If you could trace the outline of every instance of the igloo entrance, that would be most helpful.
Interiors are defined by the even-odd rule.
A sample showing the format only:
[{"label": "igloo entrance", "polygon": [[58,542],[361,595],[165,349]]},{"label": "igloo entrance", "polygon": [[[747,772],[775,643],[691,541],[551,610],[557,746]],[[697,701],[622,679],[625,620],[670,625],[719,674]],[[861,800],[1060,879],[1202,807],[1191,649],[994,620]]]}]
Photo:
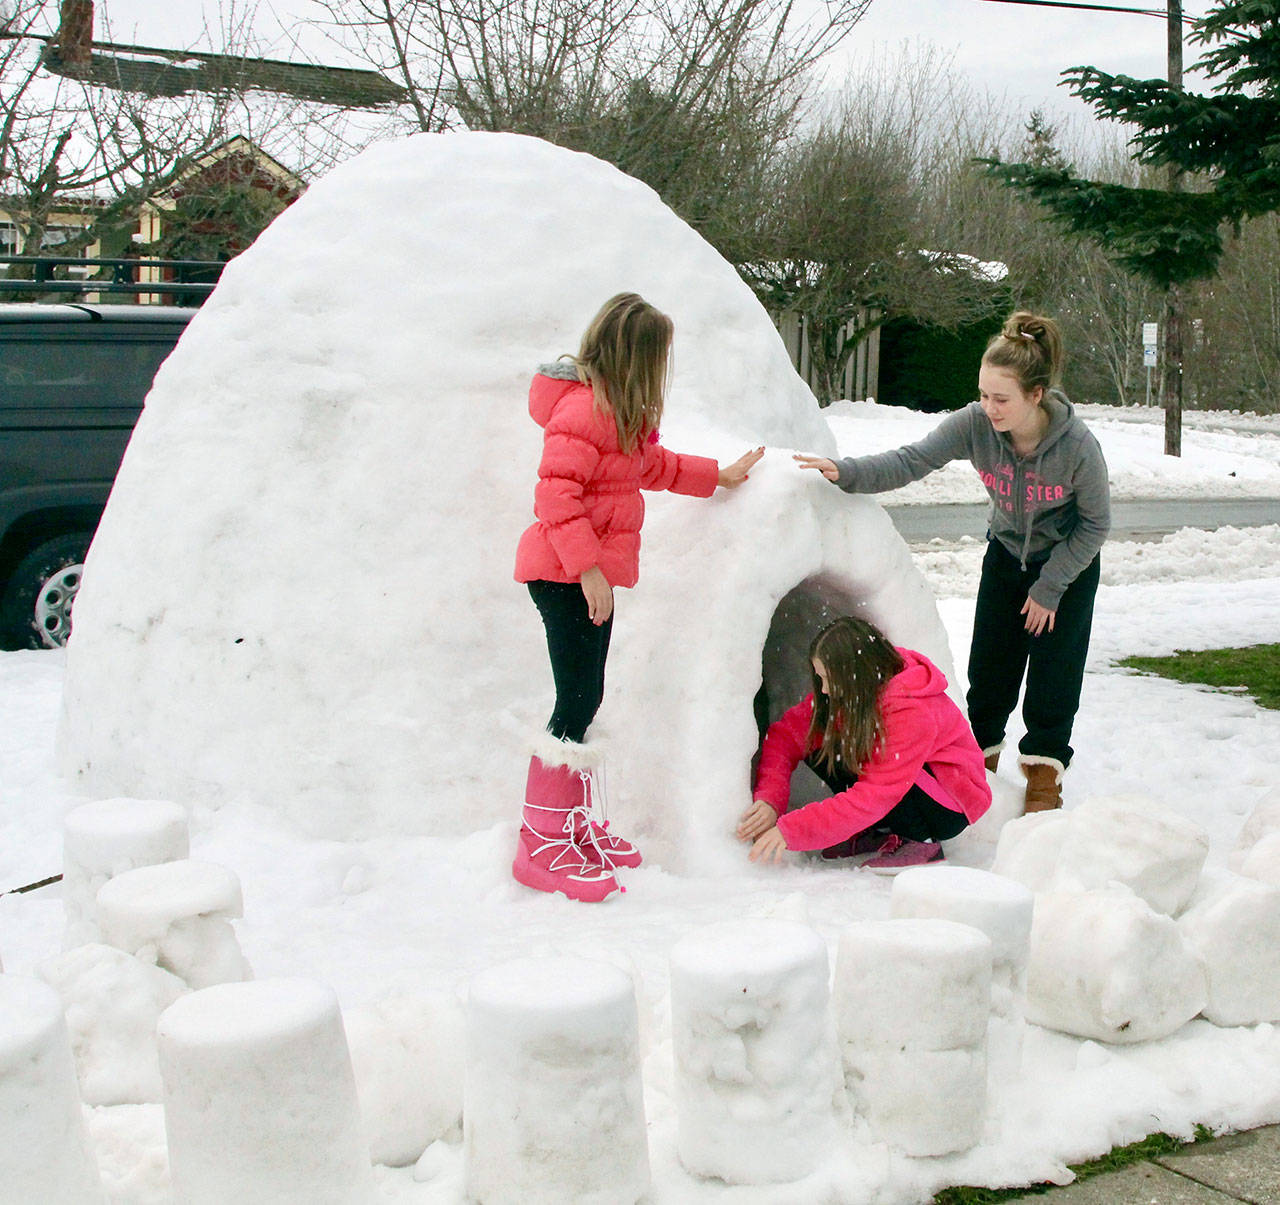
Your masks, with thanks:
[{"label": "igloo entrance", "polygon": [[[834,619],[854,614],[873,622],[879,622],[867,606],[865,594],[833,574],[822,573],[805,579],[785,594],[774,611],[762,653],[762,684],[754,699],[754,714],[761,741],[767,727],[812,690],[808,652],[814,637]],[[829,793],[815,774],[802,763],[792,779],[792,806],[812,801]]]}]

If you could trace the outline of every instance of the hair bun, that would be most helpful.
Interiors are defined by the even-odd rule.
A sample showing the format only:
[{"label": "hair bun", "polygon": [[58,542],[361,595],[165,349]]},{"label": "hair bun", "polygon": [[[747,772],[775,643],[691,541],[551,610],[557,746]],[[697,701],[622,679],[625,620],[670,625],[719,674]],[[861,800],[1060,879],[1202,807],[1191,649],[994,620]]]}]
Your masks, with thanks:
[{"label": "hair bun", "polygon": [[1009,317],[1004,324],[1001,333],[1004,338],[1012,340],[1024,339],[1038,342],[1045,333],[1045,323],[1042,318],[1027,312],[1018,312]]}]

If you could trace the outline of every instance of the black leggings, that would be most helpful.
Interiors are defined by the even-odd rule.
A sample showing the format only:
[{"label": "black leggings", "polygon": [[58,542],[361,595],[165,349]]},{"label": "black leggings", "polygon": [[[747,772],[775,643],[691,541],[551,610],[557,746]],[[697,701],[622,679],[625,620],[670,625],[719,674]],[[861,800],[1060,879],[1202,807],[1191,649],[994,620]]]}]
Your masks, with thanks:
[{"label": "black leggings", "polygon": [[528,583],[529,592],[540,613],[545,628],[556,694],[555,706],[546,728],[557,739],[582,742],[603,698],[605,671],[613,617],[599,625],[592,623],[581,584],[536,580]]},{"label": "black leggings", "polygon": [[1057,607],[1053,632],[1046,629],[1037,637],[1027,633],[1021,609],[1044,564],[1030,563],[1026,569],[996,540],[988,542],[978,592],[968,670],[970,686],[967,697],[969,719],[979,746],[986,751],[1004,741],[1006,721],[1016,705],[1025,672],[1026,681],[1022,715],[1027,730],[1019,744],[1020,754],[1056,759],[1065,769],[1072,757],[1070,738],[1080,699],[1100,569],[1097,556],[1066,589]]},{"label": "black leggings", "polygon": [[[969,823],[965,815],[939,804],[920,787],[913,783],[899,802],[883,817],[868,827],[874,830],[881,830],[911,841],[930,841],[937,842],[953,838],[965,829]],[[857,781],[857,776],[840,766],[830,773],[817,762],[816,756],[812,755],[805,761],[834,793],[846,790]]]}]

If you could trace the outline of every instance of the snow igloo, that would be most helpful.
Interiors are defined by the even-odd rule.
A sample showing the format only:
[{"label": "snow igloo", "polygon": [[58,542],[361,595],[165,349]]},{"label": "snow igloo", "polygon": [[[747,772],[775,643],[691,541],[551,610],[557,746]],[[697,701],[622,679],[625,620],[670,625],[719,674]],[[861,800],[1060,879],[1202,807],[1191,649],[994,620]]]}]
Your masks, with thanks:
[{"label": "snow igloo", "polygon": [[527,414],[527,384],[537,365],[576,350],[581,331],[608,296],[632,289],[674,317],[674,368],[661,438],[668,447],[730,460],[761,443],[769,450],[744,487],[707,500],[648,493],[639,586],[618,592],[605,702],[590,735],[607,740],[610,817],[671,869],[742,857],[730,830],[748,800],[761,699],[772,719],[807,691],[807,645],[818,626],[839,613],[861,613],[937,661],[958,688],[932,594],[876,501],[847,496],[792,462],[792,450],[834,454],[834,438],[765,311],[731,266],[647,187],[599,160],[520,135],[464,133],[420,136],[374,146],[316,183],[232,264],[155,379],[89,555],[68,653],[59,757],[84,793],[216,805],[247,799],[277,809],[309,834],[342,840],[389,834],[460,835],[517,818],[530,740],[550,714],[553,692],[542,626],[525,588],[512,579],[515,544],[531,517],[542,432]]}]

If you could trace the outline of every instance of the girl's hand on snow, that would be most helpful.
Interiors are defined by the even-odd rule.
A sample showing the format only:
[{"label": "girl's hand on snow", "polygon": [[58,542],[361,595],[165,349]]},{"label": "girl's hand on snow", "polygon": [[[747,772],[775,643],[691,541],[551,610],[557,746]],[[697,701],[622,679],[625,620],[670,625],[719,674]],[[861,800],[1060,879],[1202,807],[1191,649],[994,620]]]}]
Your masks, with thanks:
[{"label": "girl's hand on snow", "polygon": [[743,813],[736,830],[737,839],[744,841],[753,841],[770,828],[776,825],[777,813],[767,802],[757,801]]},{"label": "girl's hand on snow", "polygon": [[755,841],[749,854],[749,858],[752,862],[773,863],[780,863],[787,850],[785,840],[775,824]]},{"label": "girl's hand on snow", "polygon": [[801,454],[797,454],[792,457],[802,469],[811,469],[819,471],[828,481],[837,482],[839,474],[838,468],[833,461],[827,458]]},{"label": "girl's hand on snow", "polygon": [[1034,636],[1039,636],[1045,631],[1046,625],[1049,632],[1053,632],[1056,611],[1047,609],[1028,597],[1021,610],[1022,615],[1026,615],[1025,630]]},{"label": "girl's hand on snow", "polygon": [[745,454],[736,461],[729,465],[719,469],[718,476],[718,486],[729,489],[736,488],[748,479],[749,471],[763,457],[765,447],[761,446]]},{"label": "girl's hand on snow", "polygon": [[594,625],[600,626],[610,618],[613,608],[613,598],[611,586],[597,565],[584,572],[580,580],[581,587],[587,603],[589,617]]}]

